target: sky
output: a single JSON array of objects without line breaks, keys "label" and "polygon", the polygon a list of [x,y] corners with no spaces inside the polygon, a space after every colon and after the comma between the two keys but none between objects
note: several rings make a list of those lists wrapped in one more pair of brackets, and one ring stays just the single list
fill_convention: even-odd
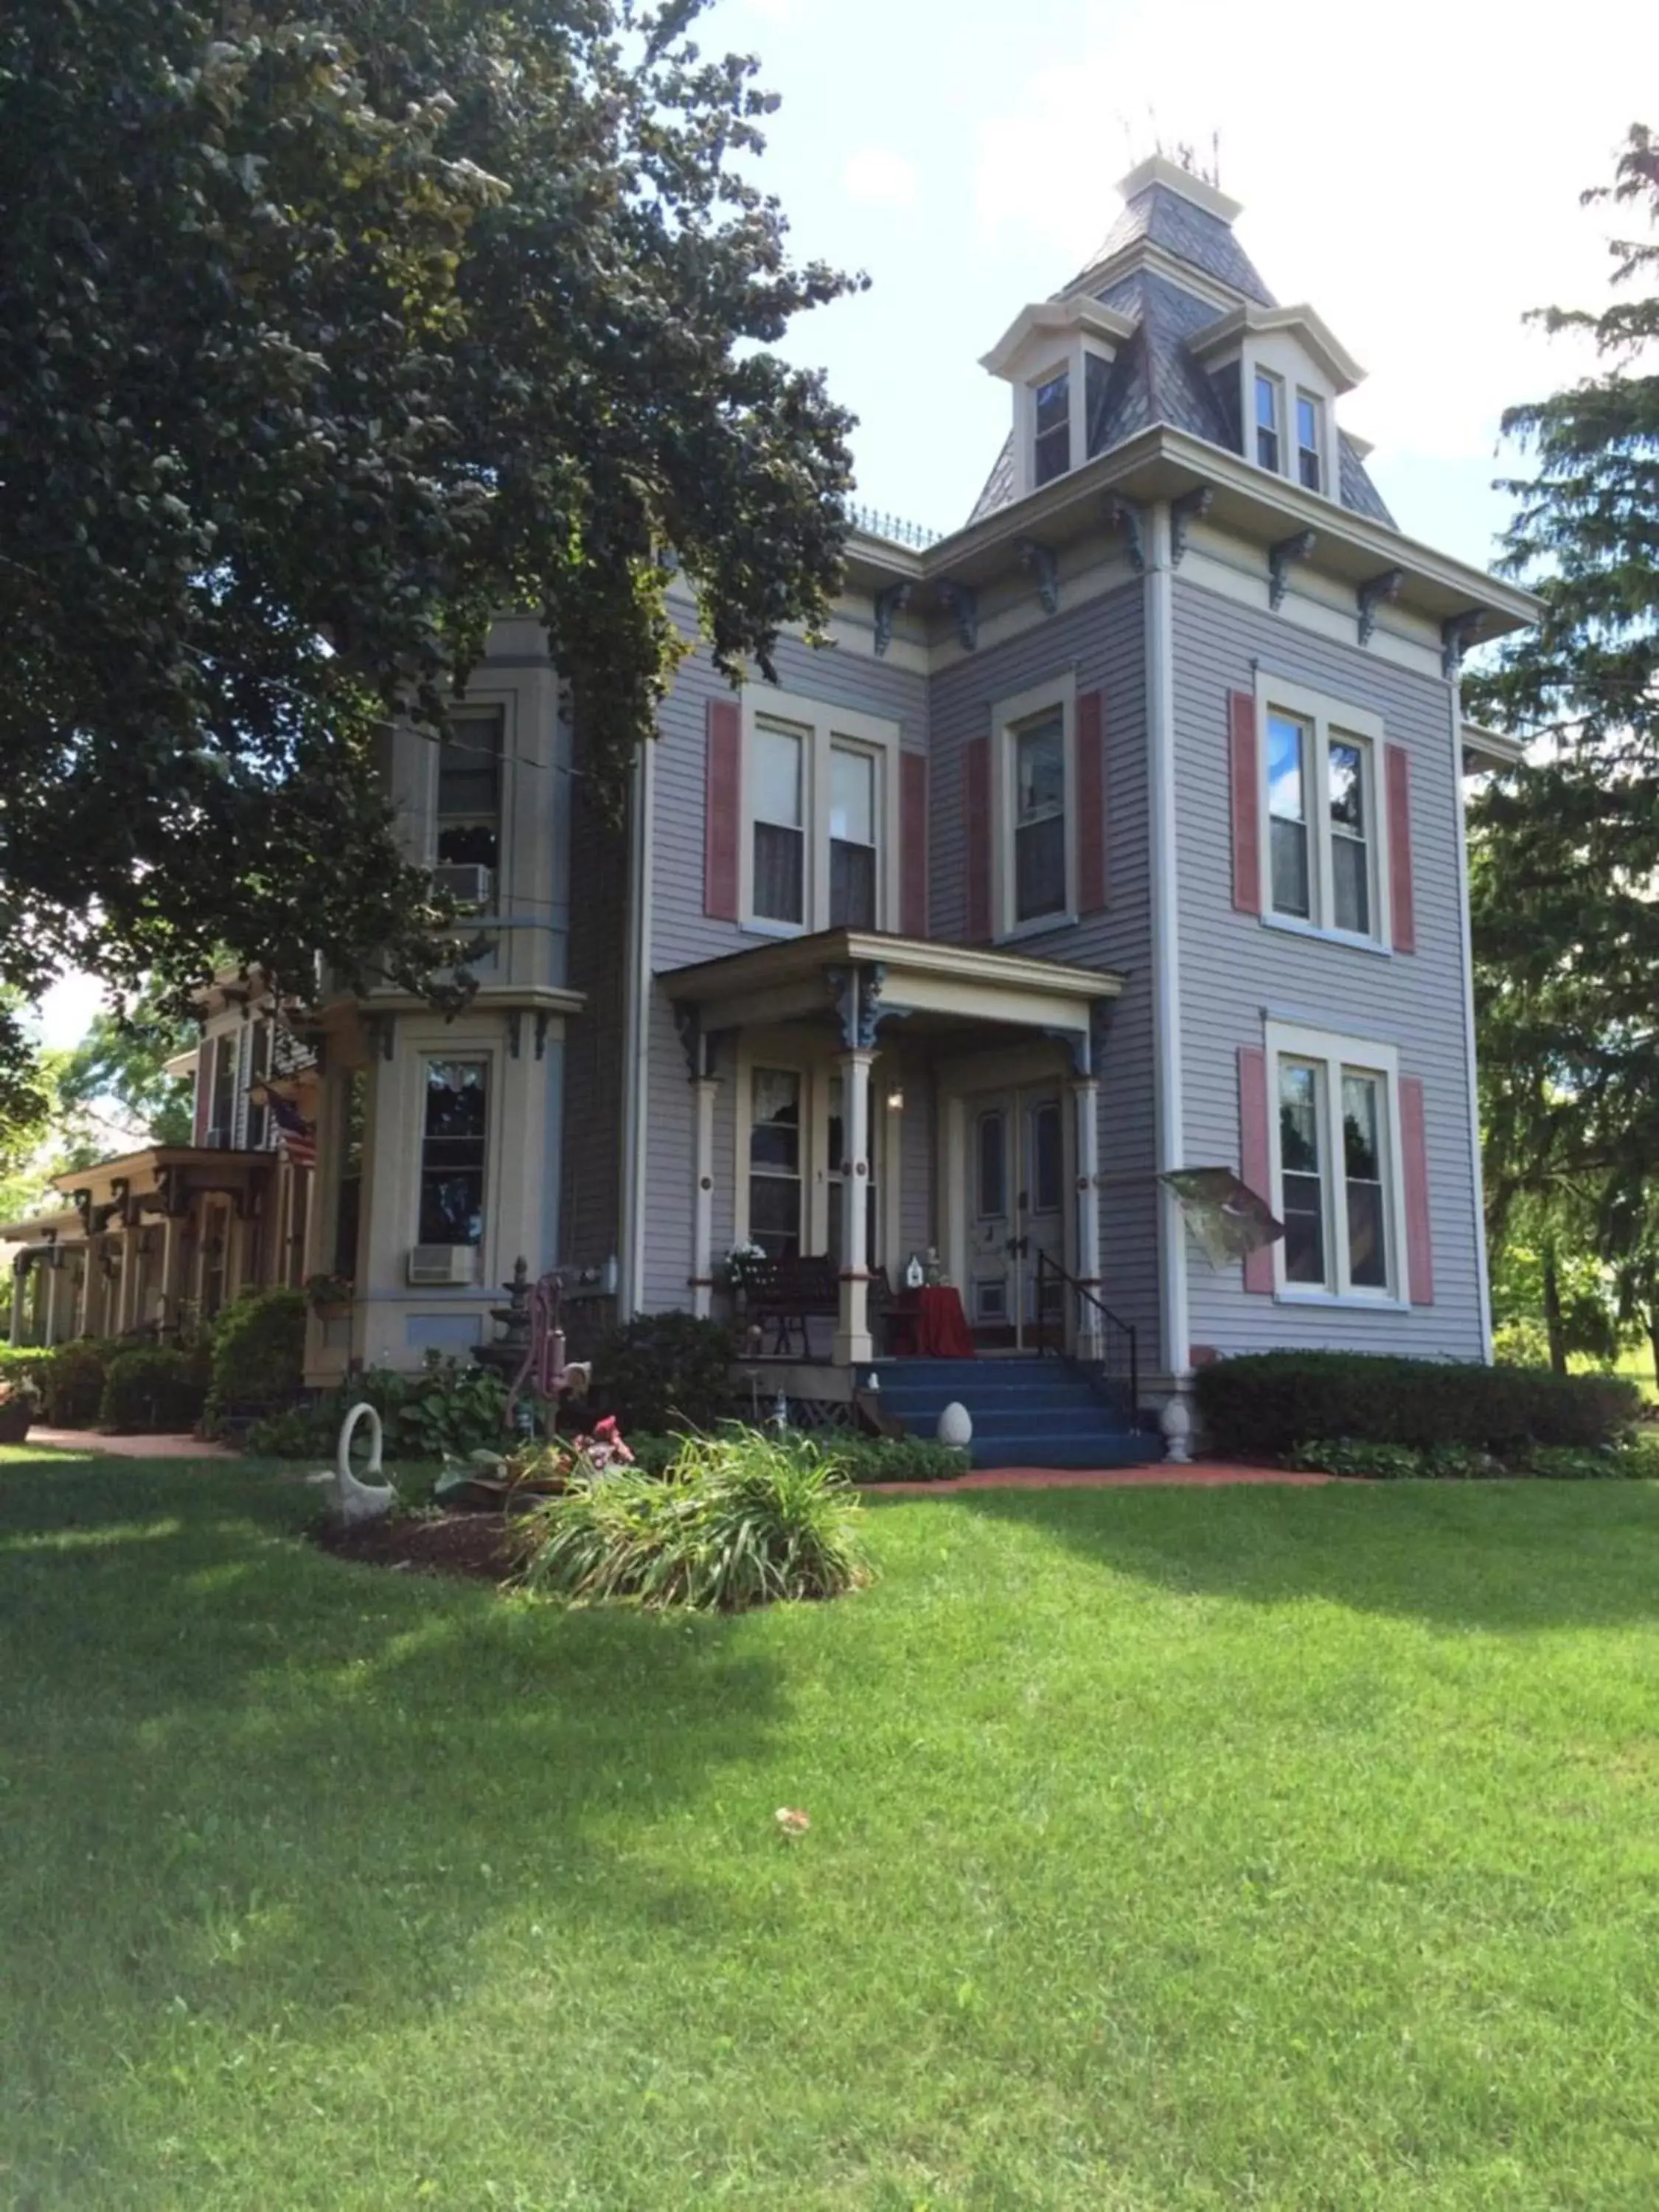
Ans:
[{"label": "sky", "polygon": [[[1121,210],[1115,181],[1156,145],[1218,146],[1221,188],[1243,205],[1237,234],[1277,298],[1314,306],[1369,375],[1339,410],[1343,424],[1376,444],[1370,467],[1405,532],[1484,566],[1509,506],[1492,488],[1503,410],[1557,387],[1591,366],[1582,345],[1524,327],[1529,307],[1605,303],[1613,213],[1577,204],[1582,188],[1610,179],[1616,150],[1659,83],[1659,11],[1650,0],[1579,0],[1547,37],[1528,33],[1525,12],[1462,0],[1394,0],[1388,10],[1262,11],[1209,0],[717,0],[696,33],[706,51],[757,53],[764,84],[782,97],[757,173],[788,211],[797,254],[868,273],[872,289],[800,320],[785,350],[828,371],[832,392],[860,418],[854,441],[861,501],[939,531],[964,522],[1008,428],[1008,391],[977,362],[1024,303],[1046,297],[1084,266]],[[46,1042],[74,1042],[99,1002],[95,981],[76,975],[52,992],[41,1010]]]},{"label": "sky", "polygon": [[1046,297],[1085,265],[1121,210],[1115,182],[1157,144],[1218,145],[1221,188],[1244,205],[1237,234],[1280,302],[1312,304],[1369,374],[1339,410],[1345,425],[1376,443],[1373,471],[1403,530],[1483,565],[1509,504],[1490,489],[1502,410],[1584,373],[1586,351],[1522,325],[1531,307],[1605,301],[1612,214],[1577,205],[1582,187],[1610,180],[1615,151],[1659,79],[1659,13],[1650,0],[1583,0],[1544,37],[1528,33],[1525,12],[1456,0],[1395,0],[1387,10],[1262,11],[1207,0],[718,0],[700,29],[704,47],[756,52],[764,82],[783,98],[760,172],[789,213],[797,252],[869,273],[872,289],[799,322],[787,349],[829,369],[832,391],[862,419],[854,440],[861,500],[939,530],[964,521],[1008,426],[1008,391],[977,362],[1024,303]]}]

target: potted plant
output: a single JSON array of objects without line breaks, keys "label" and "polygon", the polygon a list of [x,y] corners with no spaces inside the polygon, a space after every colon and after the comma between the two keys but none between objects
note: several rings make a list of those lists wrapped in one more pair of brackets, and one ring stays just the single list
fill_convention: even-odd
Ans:
[{"label": "potted plant", "polygon": [[39,1413],[42,1396],[33,1378],[26,1376],[11,1383],[0,1383],[0,1443],[20,1443],[26,1440],[31,1425]]},{"label": "potted plant", "polygon": [[307,1303],[313,1313],[324,1322],[345,1317],[350,1310],[355,1287],[351,1279],[333,1273],[321,1272],[307,1276],[302,1286]]}]

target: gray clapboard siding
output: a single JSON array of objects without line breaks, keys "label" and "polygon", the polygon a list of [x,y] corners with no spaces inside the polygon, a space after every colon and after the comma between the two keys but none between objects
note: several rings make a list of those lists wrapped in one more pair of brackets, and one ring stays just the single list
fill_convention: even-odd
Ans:
[{"label": "gray clapboard siding", "polygon": [[[652,950],[655,974],[769,940],[704,914],[705,720],[708,700],[732,695],[701,650],[684,663],[659,714],[654,755]],[[665,989],[659,981],[653,990],[651,1018],[647,1152],[645,1304],[647,1310],[689,1304],[695,1131],[693,1096]],[[775,654],[779,684],[784,690],[884,718],[899,725],[903,750],[926,750],[926,679],[890,665],[783,639]],[[714,1252],[718,1262],[732,1243],[737,1105],[733,1062],[728,1048],[718,1067],[722,1079],[715,1109]]]},{"label": "gray clapboard siding", "polygon": [[1100,1134],[1103,1295],[1110,1309],[1138,1328],[1144,1369],[1152,1372],[1159,1359],[1150,956],[1148,823],[1143,591],[1139,581],[1058,617],[1016,640],[967,658],[933,679],[931,720],[933,934],[958,942],[965,937],[967,901],[963,764],[966,744],[989,732],[994,702],[1024,691],[1074,664],[1079,692],[1100,688],[1104,696],[1109,906],[1075,927],[1019,940],[1019,951],[1079,965],[1120,970],[1126,977],[1101,1067]]},{"label": "gray clapboard siding", "polygon": [[[1188,1240],[1189,1316],[1193,1342],[1230,1352],[1304,1345],[1478,1358],[1481,1351],[1465,1038],[1454,750],[1448,686],[1358,649],[1322,639],[1177,578],[1175,586],[1175,696],[1180,901],[1184,1159],[1188,1165],[1240,1164],[1237,1048],[1261,1042],[1263,1007],[1339,1033],[1397,1044],[1402,1074],[1421,1077],[1425,1088],[1437,1304],[1407,1313],[1291,1306],[1243,1291],[1241,1267],[1214,1271]],[[1232,908],[1227,693],[1254,689],[1255,664],[1382,716],[1388,739],[1410,750],[1417,952],[1390,957],[1277,931]]]}]

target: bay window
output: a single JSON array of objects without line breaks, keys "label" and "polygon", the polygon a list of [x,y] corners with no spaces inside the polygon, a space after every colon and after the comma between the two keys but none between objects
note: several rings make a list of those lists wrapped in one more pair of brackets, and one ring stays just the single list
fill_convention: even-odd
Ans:
[{"label": "bay window", "polygon": [[1281,1295],[1394,1300],[1401,1297],[1404,1216],[1396,1055],[1393,1048],[1270,1023],[1267,1034],[1274,1209],[1285,1226],[1277,1261]]}]

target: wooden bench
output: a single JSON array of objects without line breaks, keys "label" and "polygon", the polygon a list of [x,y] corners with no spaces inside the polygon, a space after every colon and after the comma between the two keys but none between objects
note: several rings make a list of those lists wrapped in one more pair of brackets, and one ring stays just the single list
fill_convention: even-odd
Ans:
[{"label": "wooden bench", "polygon": [[[769,1328],[774,1333],[770,1357],[790,1357],[793,1338],[799,1335],[801,1358],[809,1358],[811,1349],[808,1320],[812,1317],[838,1318],[840,1309],[839,1269],[828,1255],[805,1255],[749,1264],[744,1279],[744,1310],[750,1325],[764,1334]],[[884,1268],[869,1270],[866,1308],[872,1336],[883,1336],[891,1294]]]}]

